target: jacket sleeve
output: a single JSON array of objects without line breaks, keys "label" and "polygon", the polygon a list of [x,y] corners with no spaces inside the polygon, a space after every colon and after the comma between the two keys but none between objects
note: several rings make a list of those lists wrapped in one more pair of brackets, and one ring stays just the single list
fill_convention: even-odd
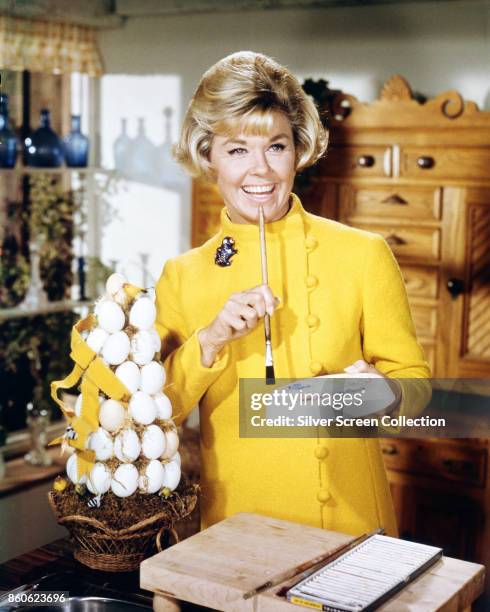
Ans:
[{"label": "jacket sleeve", "polygon": [[201,350],[198,338],[199,329],[191,330],[183,315],[184,308],[183,299],[185,288],[181,286],[177,263],[173,260],[169,260],[165,265],[161,276],[156,287],[156,300],[157,316],[155,325],[162,342],[162,357],[167,376],[165,391],[171,401],[173,409],[173,419],[177,425],[181,424],[200,400],[210,386],[216,380],[226,367],[229,359],[229,350],[226,346],[211,367],[204,367],[201,362]]},{"label": "jacket sleeve", "polygon": [[372,235],[366,259],[363,288],[363,312],[361,329],[363,338],[363,351],[365,360],[373,365],[381,372],[391,378],[396,378],[401,385],[402,397],[398,412],[407,416],[413,416],[421,413],[431,398],[431,383],[427,380],[431,373],[422,348],[417,339],[404,282],[399,266],[389,246],[380,235]]}]

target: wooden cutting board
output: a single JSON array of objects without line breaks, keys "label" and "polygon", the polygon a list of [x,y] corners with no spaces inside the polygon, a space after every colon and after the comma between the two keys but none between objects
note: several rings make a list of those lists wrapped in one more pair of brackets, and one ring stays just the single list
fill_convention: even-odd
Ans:
[{"label": "wooden cutting board", "polygon": [[[353,540],[352,536],[249,513],[239,513],[167,549],[142,563],[140,574],[140,586],[155,593],[155,609],[166,610],[165,602],[170,598],[192,602],[216,610],[227,612],[300,612],[302,608],[277,595],[284,584],[292,584],[292,579],[248,600],[243,600],[243,594],[282,573]],[[437,564],[379,609],[384,612],[428,612],[432,610],[452,612],[466,609],[483,590],[484,566],[444,557]]]}]

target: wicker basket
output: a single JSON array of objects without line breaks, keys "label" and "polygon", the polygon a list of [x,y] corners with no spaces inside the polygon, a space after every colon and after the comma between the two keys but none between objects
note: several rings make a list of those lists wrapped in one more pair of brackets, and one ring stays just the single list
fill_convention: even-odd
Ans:
[{"label": "wicker basket", "polygon": [[179,508],[177,517],[175,510],[171,513],[164,511],[157,513],[126,528],[117,530],[110,528],[102,522],[94,518],[81,515],[62,516],[56,501],[56,496],[53,491],[49,492],[48,497],[49,503],[56,517],[59,524],[67,528],[74,544],[74,557],[83,564],[93,569],[116,572],[132,571],[138,569],[141,562],[156,551],[160,552],[162,548],[161,538],[165,531],[172,535],[178,542],[178,537],[173,527],[174,523],[191,513],[196,504],[197,498],[196,488],[190,487],[181,498],[183,503]]}]

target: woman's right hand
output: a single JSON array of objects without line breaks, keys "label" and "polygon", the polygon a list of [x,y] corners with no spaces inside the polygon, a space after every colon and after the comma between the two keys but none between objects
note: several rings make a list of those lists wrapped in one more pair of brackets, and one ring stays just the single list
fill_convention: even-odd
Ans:
[{"label": "woman's right hand", "polygon": [[256,327],[260,318],[264,317],[265,313],[272,315],[280,300],[273,295],[269,285],[261,285],[242,292],[232,294],[213,321],[199,332],[198,337],[201,347],[201,362],[204,367],[211,367],[220,351],[230,342],[248,334]]}]

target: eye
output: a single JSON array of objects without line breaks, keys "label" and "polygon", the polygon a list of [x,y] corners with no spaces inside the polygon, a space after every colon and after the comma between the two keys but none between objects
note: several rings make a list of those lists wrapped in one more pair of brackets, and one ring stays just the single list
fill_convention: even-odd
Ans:
[{"label": "eye", "polygon": [[270,146],[270,150],[271,150],[274,152],[279,152],[285,150],[286,147],[287,146],[281,143],[275,143]]},{"label": "eye", "polygon": [[237,147],[233,149],[229,151],[228,150],[229,155],[242,155],[248,151],[242,147]]}]

